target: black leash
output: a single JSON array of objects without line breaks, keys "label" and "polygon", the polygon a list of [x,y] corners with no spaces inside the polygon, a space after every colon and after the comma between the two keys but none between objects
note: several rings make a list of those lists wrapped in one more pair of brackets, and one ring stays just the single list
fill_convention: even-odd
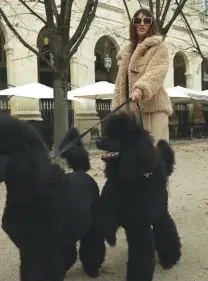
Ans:
[{"label": "black leash", "polygon": [[142,129],[144,129],[144,125],[142,116],[140,108],[140,105],[138,101],[137,104],[137,105],[139,113],[139,119]]},{"label": "black leash", "polygon": [[[106,121],[110,116],[118,111],[125,105],[131,101],[131,99],[129,99],[117,107],[105,116],[98,122],[93,126],[81,134],[80,135],[80,136],[76,138],[72,141],[70,142],[64,147],[54,156],[53,156],[51,160],[53,160],[58,157],[62,155],[65,152],[71,148],[74,144],[80,140],[85,136],[94,128],[100,124]],[[143,121],[140,109],[140,106],[138,102],[137,104],[139,112],[139,117],[142,128],[144,128]]]},{"label": "black leash", "polygon": [[130,102],[130,99],[129,99],[117,107],[112,111],[109,113],[97,123],[92,127],[87,130],[81,134],[80,135],[80,136],[76,138],[72,141],[69,143],[58,152],[52,159],[56,158],[60,156],[69,149],[78,141],[80,140],[85,136],[94,128],[100,124],[106,121],[111,115],[112,114],[116,113],[118,111],[126,104]]}]

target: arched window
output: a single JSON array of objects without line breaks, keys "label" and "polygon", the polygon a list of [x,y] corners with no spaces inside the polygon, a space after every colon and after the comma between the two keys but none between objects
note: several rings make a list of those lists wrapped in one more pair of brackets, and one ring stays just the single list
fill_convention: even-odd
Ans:
[{"label": "arched window", "polygon": [[[41,59],[38,56],[37,60],[38,66],[38,79],[39,83],[43,84],[50,87],[53,87],[53,72],[51,68]],[[48,38],[48,33],[46,28],[43,28],[39,33],[37,41],[37,46],[39,50],[39,51],[48,61],[52,60],[52,58],[50,50],[50,46]]]},{"label": "arched window", "polygon": [[186,87],[186,75],[185,77],[186,70],[186,66],[185,61],[183,57],[180,53],[177,53],[174,58],[174,86],[177,86]]},{"label": "arched window", "polygon": [[[113,83],[115,82],[116,77],[118,69],[116,58],[117,52],[117,48],[113,40],[108,36],[102,36],[97,42],[95,46],[94,54],[96,58],[95,65],[95,80],[96,82],[101,81],[107,81]],[[106,50],[108,54],[112,60],[112,65],[108,73],[104,65],[104,60]],[[106,49],[106,42],[107,43],[107,51]]]}]

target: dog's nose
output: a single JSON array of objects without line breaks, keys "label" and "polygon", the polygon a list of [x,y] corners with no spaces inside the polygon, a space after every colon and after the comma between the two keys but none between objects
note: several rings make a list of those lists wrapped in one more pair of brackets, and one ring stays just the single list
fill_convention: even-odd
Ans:
[{"label": "dog's nose", "polygon": [[96,146],[99,150],[100,148],[100,140],[97,140],[96,142]]}]

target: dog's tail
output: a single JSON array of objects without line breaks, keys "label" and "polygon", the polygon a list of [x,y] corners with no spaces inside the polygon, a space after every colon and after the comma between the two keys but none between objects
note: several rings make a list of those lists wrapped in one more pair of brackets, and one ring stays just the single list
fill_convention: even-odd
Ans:
[{"label": "dog's tail", "polygon": [[79,139],[80,133],[79,135],[79,131],[75,128],[71,128],[66,135],[62,140],[59,146],[59,150],[63,149],[64,147],[72,141],[76,139],[77,139],[68,150],[64,152],[61,156],[61,157],[65,159],[70,167],[75,171],[82,171],[86,172],[90,169],[90,165],[89,154],[86,149],[85,149],[81,139]]},{"label": "dog's tail", "polygon": [[167,173],[169,177],[172,173],[174,169],[175,159],[175,155],[173,150],[167,141],[163,140],[160,140],[157,145],[160,151],[162,158],[166,164],[167,172]]}]

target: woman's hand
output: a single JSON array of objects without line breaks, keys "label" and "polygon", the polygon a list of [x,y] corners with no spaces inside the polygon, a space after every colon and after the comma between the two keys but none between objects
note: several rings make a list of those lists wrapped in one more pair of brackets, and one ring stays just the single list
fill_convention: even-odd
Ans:
[{"label": "woman's hand", "polygon": [[130,97],[131,97],[133,103],[134,102],[139,102],[141,99],[142,95],[142,91],[138,89],[135,89],[132,93]]}]

